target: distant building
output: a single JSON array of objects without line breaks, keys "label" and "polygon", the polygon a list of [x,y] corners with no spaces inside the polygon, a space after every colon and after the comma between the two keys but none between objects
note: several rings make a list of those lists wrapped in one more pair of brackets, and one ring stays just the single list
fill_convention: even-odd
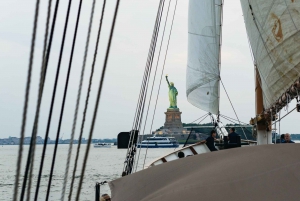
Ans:
[{"label": "distant building", "polygon": [[31,137],[24,137],[24,144],[30,144],[31,140]]},{"label": "distant building", "polygon": [[20,139],[16,137],[10,137],[8,138],[9,144],[19,144],[20,143]]},{"label": "distant building", "polygon": [[44,142],[43,138],[41,136],[37,136],[36,139],[36,144],[43,144]]}]

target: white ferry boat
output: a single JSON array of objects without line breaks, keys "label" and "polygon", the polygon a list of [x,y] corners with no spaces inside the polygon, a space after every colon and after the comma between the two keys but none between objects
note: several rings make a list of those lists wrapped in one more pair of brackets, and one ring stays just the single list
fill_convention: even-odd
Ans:
[{"label": "white ferry boat", "polygon": [[95,145],[94,143],[94,148],[111,148],[111,144],[109,143],[96,143]]},{"label": "white ferry boat", "polygon": [[137,144],[137,147],[140,148],[174,148],[179,147],[179,144],[177,140],[173,137],[157,137],[153,136],[155,137],[149,137],[145,140],[144,140],[140,143]]}]

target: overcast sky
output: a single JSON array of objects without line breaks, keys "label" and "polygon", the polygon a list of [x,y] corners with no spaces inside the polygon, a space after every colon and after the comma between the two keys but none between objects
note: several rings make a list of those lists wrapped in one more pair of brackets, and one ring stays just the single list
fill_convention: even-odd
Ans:
[{"label": "overcast sky", "polygon": [[[159,0],[121,0],[115,31],[108,63],[108,67],[93,138],[115,138],[119,132],[131,130],[136,106],[154,24]],[[0,5],[0,97],[0,138],[11,136],[19,137],[23,107],[34,13],[35,2],[31,0],[1,0]],[[221,77],[241,121],[248,123],[255,113],[254,90],[254,77],[253,64],[250,53],[239,0],[225,1],[224,14]],[[169,80],[173,82],[178,91],[178,106],[182,113],[182,122],[187,123],[192,121],[207,113],[191,105],[187,100],[185,90],[186,85],[188,0],[178,0],[178,4],[165,67],[164,74],[169,74]],[[73,119],[78,86],[83,59],[83,55],[92,0],[83,0],[82,13],[69,85],[64,116],[60,135],[65,139],[70,137]],[[45,133],[50,103],[57,64],[67,5],[67,1],[61,1],[46,80],[39,123],[38,135],[43,137]],[[46,0],[41,0],[36,47],[35,52],[26,131],[26,136],[30,136],[32,128],[37,98],[37,90],[40,69],[47,4]],[[94,77],[84,133],[84,137],[87,137],[90,126],[104,56],[115,4],[115,0],[109,0],[107,4]],[[66,42],[61,69],[50,133],[50,138],[54,139],[56,133],[70,51],[78,4],[78,0],[73,0]],[[86,92],[101,11],[102,1],[98,0],[96,4],[96,10],[93,23],[91,41],[90,45],[76,133],[76,138],[78,137]],[[163,125],[165,120],[165,112],[169,104],[167,82],[163,79],[152,131]],[[155,83],[152,101],[150,105],[148,122],[146,128],[146,133],[150,132],[150,119],[152,118],[157,91],[167,39],[163,43],[162,53],[158,68],[158,76]],[[299,133],[296,127],[300,115],[294,112],[281,122],[281,132]],[[236,118],[224,91],[221,86],[221,93],[220,112],[225,115]],[[171,23],[171,15],[169,15],[166,31],[168,36]],[[172,0],[170,10],[172,14],[176,0]],[[291,102],[289,110],[295,106],[295,102]],[[283,109],[281,113],[282,116],[287,112]],[[222,123],[228,123],[224,118]],[[165,20],[164,13],[162,24]],[[156,64],[157,54],[154,63]],[[160,44],[161,36],[158,42]],[[208,118],[205,122],[209,122]]]}]

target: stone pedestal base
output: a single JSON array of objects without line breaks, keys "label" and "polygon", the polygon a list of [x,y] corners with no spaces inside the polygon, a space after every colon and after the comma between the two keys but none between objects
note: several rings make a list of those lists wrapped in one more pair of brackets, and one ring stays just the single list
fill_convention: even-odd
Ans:
[{"label": "stone pedestal base", "polygon": [[174,134],[182,134],[183,128],[181,120],[181,111],[180,113],[179,108],[169,108],[168,108],[166,113],[165,111],[166,116],[166,120],[164,125],[164,129],[167,129],[171,131],[173,135]]}]

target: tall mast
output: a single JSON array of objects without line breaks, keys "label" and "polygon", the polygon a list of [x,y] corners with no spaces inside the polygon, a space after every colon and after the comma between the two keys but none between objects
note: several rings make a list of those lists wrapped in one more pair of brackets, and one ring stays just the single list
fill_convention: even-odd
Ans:
[{"label": "tall mast", "polygon": [[256,113],[256,119],[254,120],[256,124],[257,128],[257,142],[259,145],[264,144],[272,144],[271,121],[264,118],[264,116],[262,116],[264,110],[263,105],[263,98],[262,89],[260,83],[261,83],[260,76],[259,72],[257,68],[255,68],[255,74],[256,80],[255,89],[255,93]]}]

